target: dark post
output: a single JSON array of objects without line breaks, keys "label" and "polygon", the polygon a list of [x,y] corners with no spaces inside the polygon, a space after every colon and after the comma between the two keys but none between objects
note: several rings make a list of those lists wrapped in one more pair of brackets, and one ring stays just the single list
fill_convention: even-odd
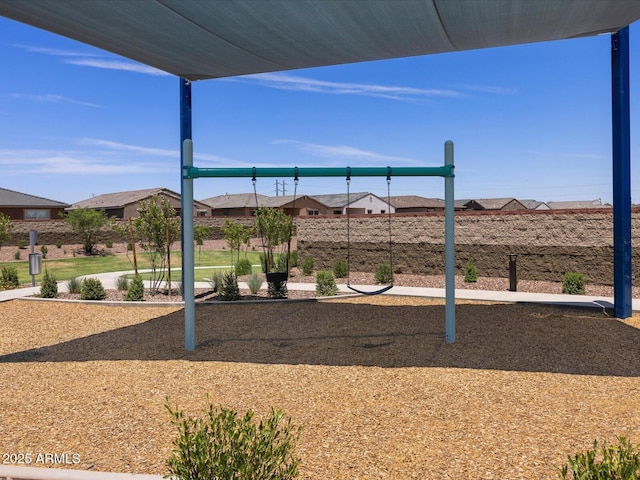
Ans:
[{"label": "dark post", "polygon": [[513,253],[512,254],[508,254],[509,258],[509,276],[510,284],[509,291],[517,291],[517,270],[516,266],[517,254]]}]

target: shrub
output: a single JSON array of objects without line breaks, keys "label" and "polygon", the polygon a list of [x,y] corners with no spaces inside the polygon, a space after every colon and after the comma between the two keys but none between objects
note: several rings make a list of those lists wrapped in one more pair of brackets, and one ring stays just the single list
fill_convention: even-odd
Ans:
[{"label": "shrub", "polygon": [[584,275],[579,273],[573,272],[566,272],[563,278],[562,287],[562,293],[572,294],[579,295],[585,293],[585,282]]},{"label": "shrub", "polygon": [[222,279],[222,283],[219,292],[220,299],[224,301],[233,301],[241,299],[237,278],[234,272],[228,271],[223,275]]},{"label": "shrub", "polygon": [[298,263],[298,254],[297,250],[292,250],[290,256],[290,266],[293,267],[297,267]]},{"label": "shrub", "polygon": [[465,265],[465,269],[464,282],[469,283],[473,283],[477,282],[477,269],[473,261],[472,260],[468,260]]},{"label": "shrub", "polygon": [[105,247],[110,249],[111,248],[113,247],[113,243],[112,240],[109,239],[105,241]]},{"label": "shrub", "polygon": [[23,240],[19,240],[21,241],[18,241],[18,248],[22,250],[22,249],[26,249],[27,243],[27,242]]},{"label": "shrub", "polygon": [[12,266],[2,268],[0,276],[0,290],[13,289],[19,287],[19,283],[18,274],[17,268]]},{"label": "shrub", "polygon": [[131,282],[124,298],[126,302],[127,301],[144,301],[144,284],[141,275],[136,275]]},{"label": "shrub", "polygon": [[41,284],[40,293],[40,297],[45,298],[56,298],[58,295],[58,290],[57,281],[55,275],[46,270]]},{"label": "shrub", "polygon": [[279,272],[286,272],[287,270],[287,259],[288,255],[285,253],[283,253],[279,255],[278,254],[277,258],[274,271]]},{"label": "shrub", "polygon": [[82,282],[81,290],[80,299],[85,300],[101,300],[106,298],[106,293],[102,284],[99,279],[91,278],[85,278]]},{"label": "shrub", "polygon": [[58,239],[55,243],[55,245],[59,250],[62,246],[62,242],[59,240]]},{"label": "shrub", "polygon": [[130,282],[126,275],[120,275],[117,279],[116,283],[116,287],[118,291],[127,291],[129,287]]},{"label": "shrub", "polygon": [[248,287],[250,291],[253,295],[257,294],[261,287],[263,282],[262,278],[258,275],[258,274],[254,273],[248,278],[247,283]]},{"label": "shrub", "polygon": [[42,258],[42,259],[46,259],[48,251],[48,247],[46,245],[42,245],[40,249],[41,250]]},{"label": "shrub", "polygon": [[640,478],[640,445],[633,445],[624,437],[618,437],[619,445],[603,445],[598,449],[598,442],[594,440],[593,449],[577,454],[573,457],[569,456],[567,461],[562,467],[558,468],[558,477],[562,479],[585,480],[636,480]]},{"label": "shrub", "polygon": [[348,267],[347,262],[343,259],[338,259],[334,261],[332,269],[333,273],[336,278],[343,278],[347,276],[348,271]]},{"label": "shrub", "polygon": [[311,275],[313,271],[314,266],[314,262],[312,257],[307,257],[302,261],[301,268],[302,266],[302,271],[304,275]]},{"label": "shrub", "polygon": [[81,291],[82,281],[76,277],[72,277],[66,284],[68,292],[68,293],[75,294],[79,294]]},{"label": "shrub", "polygon": [[378,264],[374,275],[374,279],[377,284],[385,284],[390,283],[393,279],[393,275],[390,263],[383,262]]},{"label": "shrub", "polygon": [[208,280],[209,283],[214,293],[219,293],[221,289],[223,280],[223,273],[218,271],[217,271],[213,273],[212,278]]},{"label": "shrub", "polygon": [[333,272],[328,270],[321,270],[316,273],[316,295],[321,296],[333,296],[337,294],[338,290]]},{"label": "shrub", "polygon": [[14,254],[14,259],[16,260],[20,260],[21,254],[20,250],[18,249]]},{"label": "shrub", "polygon": [[240,258],[235,264],[235,272],[236,276],[248,275],[252,273],[252,267],[251,263],[248,258]]},{"label": "shrub", "polygon": [[285,282],[268,282],[267,291],[269,298],[274,299],[280,299],[287,298],[288,294],[288,290]]},{"label": "shrub", "polygon": [[210,402],[202,417],[186,416],[182,410],[170,408],[167,401],[165,406],[178,433],[173,442],[172,455],[166,462],[170,477],[180,480],[239,479],[252,480],[286,480],[295,479],[298,475],[298,467],[300,460],[294,452],[302,428],[293,425],[291,418],[286,418],[282,412],[272,408],[269,416],[256,424],[253,411],[249,410],[243,417],[232,409],[221,406],[213,406]]}]

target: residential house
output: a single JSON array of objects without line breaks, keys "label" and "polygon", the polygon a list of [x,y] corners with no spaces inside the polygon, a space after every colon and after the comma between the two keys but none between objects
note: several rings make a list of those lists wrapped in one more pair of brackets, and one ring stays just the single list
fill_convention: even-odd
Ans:
[{"label": "residential house", "polygon": [[547,202],[548,206],[553,210],[564,209],[577,209],[600,208],[611,208],[611,205],[603,205],[600,198],[595,200],[587,201],[569,201],[551,202]]},{"label": "residential house", "polygon": [[525,200],[518,200],[529,210],[548,210],[551,208],[545,202],[529,199]]},{"label": "residential house", "polygon": [[461,201],[457,201],[455,205],[463,205],[467,211],[486,210],[499,210],[503,211],[524,210],[528,208],[515,198],[490,198],[488,199],[474,199]]},{"label": "residential house", "polygon": [[[390,203],[395,207],[395,213],[409,213],[432,212],[444,212],[445,206],[444,200],[435,198],[429,198],[413,195],[406,195],[402,196],[390,196]],[[462,205],[454,204],[454,210],[463,210],[466,208]]]},{"label": "residential house", "polygon": [[217,217],[244,217],[253,216],[254,212],[258,206],[263,205],[271,198],[265,195],[250,193],[243,193],[239,194],[228,194],[210,197],[201,201],[212,209],[212,216]]},{"label": "residential house", "polygon": [[[72,210],[82,208],[88,208],[105,211],[108,216],[112,216],[119,219],[137,217],[140,202],[150,200],[153,196],[162,199],[166,199],[179,215],[181,210],[181,197],[179,193],[161,187],[157,188],[103,194],[75,203],[68,210]],[[211,215],[211,207],[204,203],[198,201],[194,201],[194,216],[206,217]]]},{"label": "residential house", "polygon": [[282,209],[287,215],[296,216],[323,215],[327,214],[328,206],[322,203],[315,198],[307,195],[298,196],[294,197],[294,195],[287,195],[283,196],[269,197],[266,201],[262,204],[267,207]]},{"label": "residential house", "polygon": [[339,194],[314,195],[313,198],[322,204],[327,205],[327,214],[332,215],[338,215],[347,214],[347,208],[350,214],[368,214],[395,213],[395,207],[391,204],[377,196],[368,192],[358,192],[360,193]]},{"label": "residential house", "polygon": [[41,197],[23,193],[3,188],[0,188],[0,212],[6,215],[12,220],[28,220],[57,219],[61,218],[69,204]]}]

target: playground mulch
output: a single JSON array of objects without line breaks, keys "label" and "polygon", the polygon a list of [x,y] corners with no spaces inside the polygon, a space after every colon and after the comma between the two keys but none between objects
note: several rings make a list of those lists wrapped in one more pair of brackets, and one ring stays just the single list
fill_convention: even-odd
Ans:
[{"label": "playground mulch", "polygon": [[265,302],[197,305],[197,349],[184,351],[183,312],[178,307],[89,305],[73,303],[16,300],[0,304],[0,453],[5,464],[21,457],[10,454],[30,454],[31,466],[72,468],[105,471],[165,474],[175,432],[164,406],[166,400],[190,413],[199,414],[209,400],[243,411],[253,409],[260,417],[276,406],[304,428],[296,451],[301,458],[300,479],[555,479],[555,468],[569,455],[592,446],[594,439],[614,441],[619,434],[640,442],[640,316],[619,322],[602,309],[458,301],[456,343],[444,343],[444,304],[438,299],[380,296],[314,301]]}]

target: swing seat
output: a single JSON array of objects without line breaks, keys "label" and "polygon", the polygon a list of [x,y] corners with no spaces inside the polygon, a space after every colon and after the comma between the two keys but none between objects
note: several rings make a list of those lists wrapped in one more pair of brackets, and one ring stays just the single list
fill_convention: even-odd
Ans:
[{"label": "swing seat", "polygon": [[288,277],[288,276],[287,272],[269,272],[271,273],[266,273],[266,279],[268,283],[282,283],[287,281]]},{"label": "swing seat", "polygon": [[388,285],[378,290],[372,291],[364,291],[357,289],[351,285],[347,285],[348,288],[353,291],[360,294],[369,295],[376,295],[381,294],[389,290],[394,286],[392,285]]}]

